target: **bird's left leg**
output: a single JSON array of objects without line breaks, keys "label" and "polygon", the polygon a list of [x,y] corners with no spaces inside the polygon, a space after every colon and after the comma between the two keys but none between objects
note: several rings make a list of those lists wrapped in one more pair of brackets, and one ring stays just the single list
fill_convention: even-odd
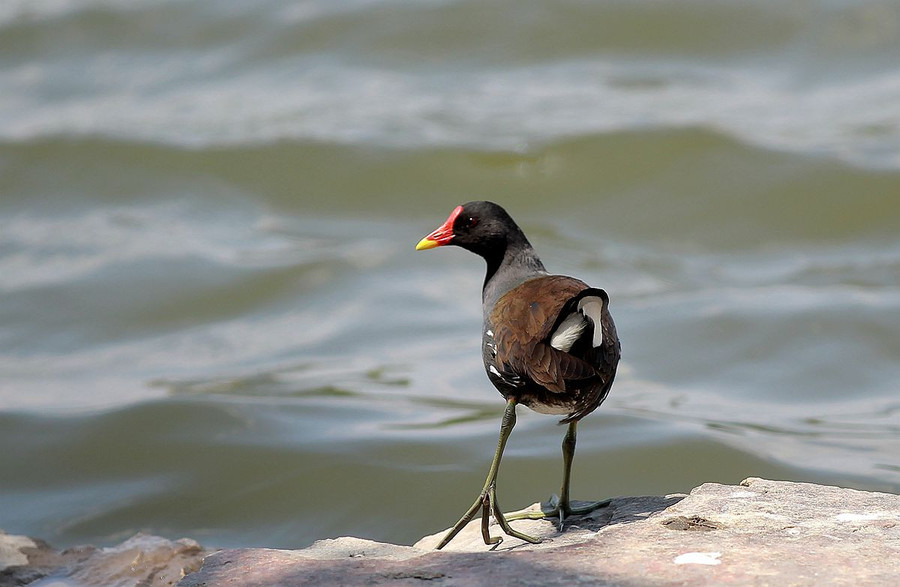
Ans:
[{"label": "bird's left leg", "polygon": [[489,519],[491,511],[498,523],[506,534],[531,543],[539,543],[540,540],[517,531],[511,528],[499,507],[496,496],[496,480],[502,455],[509,436],[516,422],[516,401],[513,397],[507,401],[507,406],[502,420],[498,444],[490,470],[481,493],[469,509],[443,538],[436,548],[441,549],[453,539],[474,517],[478,510],[482,510],[481,532],[486,545],[498,544],[502,541],[502,537],[491,537],[489,531]]},{"label": "bird's left leg", "polygon": [[559,497],[553,496],[548,503],[542,504],[541,511],[522,512],[514,513],[507,517],[508,520],[526,519],[559,518],[559,530],[562,531],[564,520],[571,515],[581,515],[589,513],[601,507],[609,505],[611,499],[595,502],[591,502],[586,505],[573,508],[570,502],[570,491],[571,469],[575,451],[577,430],[577,420],[569,423],[567,431],[562,443],[563,460],[564,468],[562,485]]}]

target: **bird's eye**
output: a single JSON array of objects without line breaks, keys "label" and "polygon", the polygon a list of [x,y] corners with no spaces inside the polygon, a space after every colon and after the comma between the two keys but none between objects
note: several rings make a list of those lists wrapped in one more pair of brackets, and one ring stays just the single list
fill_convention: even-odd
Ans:
[{"label": "bird's eye", "polygon": [[472,228],[478,224],[478,218],[473,216],[468,216],[464,217],[463,224],[463,228]]}]

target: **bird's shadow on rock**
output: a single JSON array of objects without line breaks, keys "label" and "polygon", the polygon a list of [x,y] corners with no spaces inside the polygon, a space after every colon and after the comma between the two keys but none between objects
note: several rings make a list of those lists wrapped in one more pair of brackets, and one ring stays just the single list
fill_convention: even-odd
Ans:
[{"label": "bird's shadow on rock", "polygon": [[[563,532],[571,528],[579,528],[592,531],[597,531],[604,527],[617,524],[624,524],[644,520],[656,513],[660,512],[677,503],[686,497],[684,493],[665,496],[653,496],[619,497],[611,498],[608,505],[596,509],[586,514],[572,516],[566,520]],[[590,503],[572,500],[572,506],[577,507]],[[543,509],[548,510],[547,504],[541,504]]]},{"label": "bird's shadow on rock", "polygon": [[[490,550],[513,552],[517,551],[558,547],[567,544],[576,544],[585,540],[585,533],[592,534],[608,526],[633,523],[645,520],[651,516],[657,514],[678,503],[687,496],[683,493],[664,496],[632,496],[612,498],[607,506],[600,507],[586,514],[569,516],[560,532],[556,528],[556,521],[545,518],[542,523],[544,530],[534,532],[541,537],[543,543],[536,545],[518,541],[506,540]],[[577,508],[591,503],[572,500],[572,506]],[[550,509],[546,503],[541,506],[546,511]],[[539,530],[533,527],[528,530]]]},{"label": "bird's shadow on rock", "polygon": [[688,496],[684,494],[674,494],[665,496],[650,496],[622,497],[614,498],[606,509],[609,510],[609,519],[605,525],[610,525],[635,522],[643,520],[674,505]]}]

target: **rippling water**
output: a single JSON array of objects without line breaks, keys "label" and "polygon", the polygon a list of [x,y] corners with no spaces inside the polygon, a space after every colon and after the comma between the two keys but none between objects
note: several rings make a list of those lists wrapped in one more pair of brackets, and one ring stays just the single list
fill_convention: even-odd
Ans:
[{"label": "rippling water", "polygon": [[[623,365],[609,401],[582,424],[574,476],[575,498],[684,491],[704,481],[737,482],[751,474],[900,492],[900,5],[878,0],[537,2],[435,0],[412,3],[385,0],[232,2],[147,0],[6,0],[0,11],[0,528],[65,544],[113,542],[141,529],[169,536],[190,535],[209,545],[301,546],[321,537],[348,534],[407,543],[454,522],[479,489],[493,450],[503,404],[479,364],[481,260],[459,249],[415,253],[412,246],[462,201],[486,197],[503,203],[523,225],[548,267],[608,289],[623,345]],[[522,411],[502,469],[500,495],[509,510],[545,497],[559,486],[561,430],[551,418]]]}]

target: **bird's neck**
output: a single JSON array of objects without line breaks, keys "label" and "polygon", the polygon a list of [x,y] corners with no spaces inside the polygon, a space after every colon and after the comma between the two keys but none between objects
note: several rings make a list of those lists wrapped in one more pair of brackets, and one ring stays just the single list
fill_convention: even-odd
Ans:
[{"label": "bird's neck", "polygon": [[503,294],[527,280],[542,275],[546,274],[546,270],[533,248],[522,233],[521,238],[510,239],[505,249],[485,258],[487,265],[487,270],[483,288],[483,303],[485,308],[491,308]]}]

